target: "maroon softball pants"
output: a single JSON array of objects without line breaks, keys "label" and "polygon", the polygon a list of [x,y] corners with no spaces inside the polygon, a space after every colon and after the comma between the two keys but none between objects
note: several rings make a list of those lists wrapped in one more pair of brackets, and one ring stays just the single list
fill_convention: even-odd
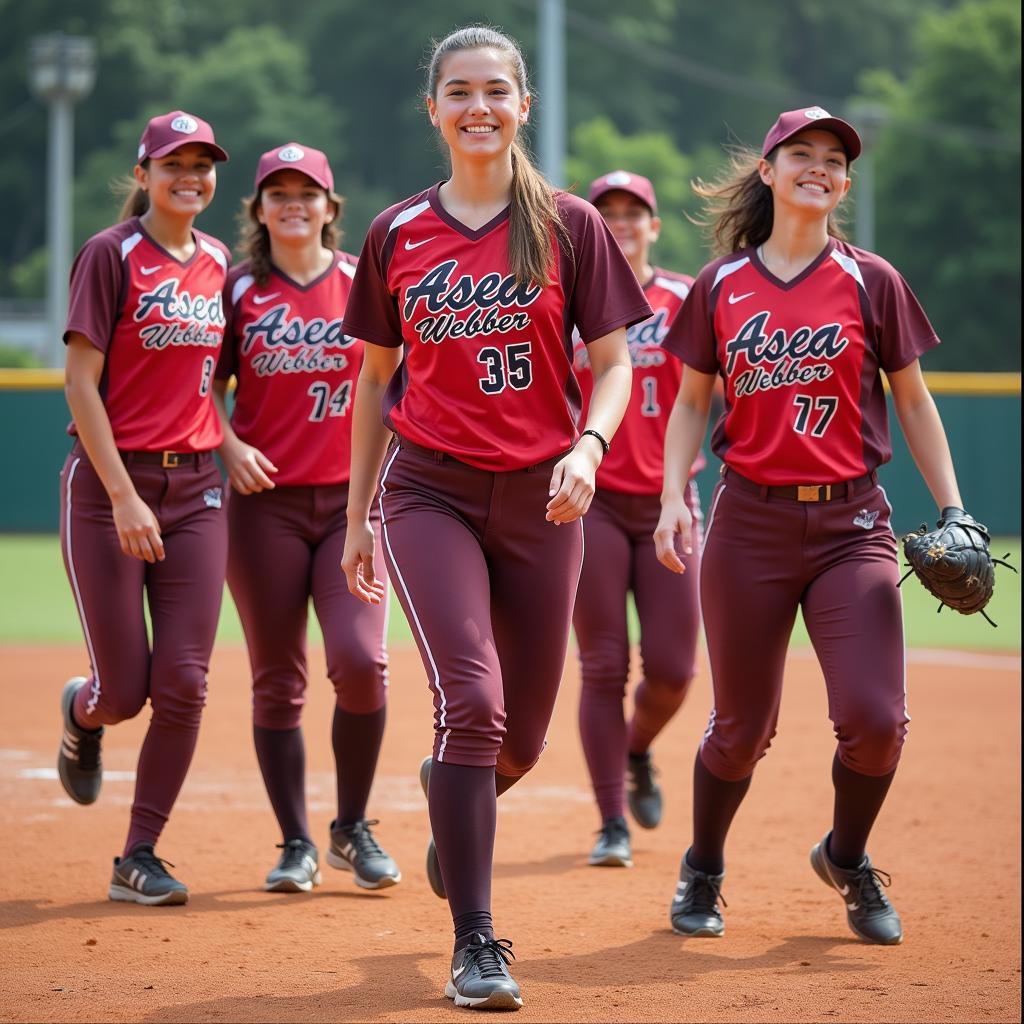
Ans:
[{"label": "maroon softball pants", "polygon": [[499,773],[513,778],[529,772],[542,752],[564,664],[572,609],[582,561],[582,524],[556,525],[545,520],[550,475],[557,458],[520,471],[490,473],[403,441],[390,447],[381,475],[380,503],[384,552],[392,582],[412,626],[434,698],[436,761],[469,766],[496,766]]},{"label": "maroon softball pants", "polygon": [[[327,672],[335,691],[337,707],[352,714],[370,714],[385,706],[387,677],[386,635],[388,599],[372,607],[352,598],[339,567],[345,542],[348,484],[282,487],[249,495],[231,492],[228,512],[229,532],[228,583],[245,632],[253,678],[253,721],[257,727],[286,731],[299,727],[307,684],[307,618],[310,598],[324,637]],[[383,560],[378,554],[377,574],[385,579]]]},{"label": "maroon softball pants", "polygon": [[[207,675],[223,592],[227,544],[227,527],[221,478],[210,453],[189,457],[175,468],[162,468],[158,453],[124,453],[125,462],[138,494],[158,518],[166,559],[151,565],[121,552],[107,492],[78,444],[66,461],[61,476],[61,541],[65,565],[82,624],[92,672],[89,686],[81,687],[72,712],[83,728],[97,728],[135,717],[150,700],[153,715],[140,753],[127,850],[140,842],[156,843],[180,790],[193,755],[207,689]],[[144,600],[149,610],[153,639],[147,635]]]},{"label": "maroon softball pants", "polygon": [[850,770],[868,776],[885,776],[897,767],[907,726],[903,629],[896,541],[890,525],[891,508],[873,477],[836,488],[840,496],[830,501],[805,502],[779,497],[727,469],[715,492],[709,514],[701,568],[701,604],[713,679],[714,706],[701,749],[702,762],[711,773],[728,782],[747,778],[768,748],[776,730],[786,654],[797,611],[801,611],[825,678],[829,714],[837,738],[839,759]]},{"label": "maroon softball pants", "polygon": [[[634,495],[599,489],[583,522],[586,552],[572,620],[578,644],[582,679],[579,708],[579,726],[584,753],[602,820],[623,815],[626,754],[643,754],[683,702],[696,669],[696,648],[700,622],[698,583],[702,515],[694,481],[689,482],[685,499],[694,517],[693,554],[683,555],[681,539],[677,548],[687,570],[683,575],[666,572],[656,558],[653,536],[660,514],[659,495]],[[627,726],[624,709],[630,658],[626,599],[632,591],[640,625],[641,678],[634,691],[634,712]]]}]

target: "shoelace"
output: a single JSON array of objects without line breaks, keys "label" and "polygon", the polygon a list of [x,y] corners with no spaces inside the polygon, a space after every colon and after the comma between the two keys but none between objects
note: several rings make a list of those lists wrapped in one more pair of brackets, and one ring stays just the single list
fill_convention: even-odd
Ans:
[{"label": "shoelace", "polygon": [[620,839],[629,840],[629,834],[628,827],[624,826],[621,822],[613,820],[605,823],[595,834],[610,842]]},{"label": "shoelace", "polygon": [[150,875],[156,878],[173,878],[166,869],[166,867],[175,868],[175,864],[157,857],[152,849],[144,848],[139,848],[131,853],[131,859],[135,860],[140,866],[144,866],[148,871]]},{"label": "shoelace", "polygon": [[466,967],[477,964],[481,978],[504,978],[507,972],[506,967],[516,956],[510,951],[513,944],[509,939],[489,939],[482,943],[472,943],[468,946],[464,962]]},{"label": "shoelace", "polygon": [[851,879],[852,884],[857,887],[858,901],[862,907],[870,913],[889,909],[891,905],[881,888],[891,886],[892,880],[890,874],[872,866],[868,866]]},{"label": "shoelace", "polygon": [[356,855],[362,858],[386,855],[371,832],[370,827],[380,823],[378,819],[364,820],[356,823],[347,830],[349,836],[356,850]]},{"label": "shoelace", "polygon": [[684,905],[689,910],[705,913],[717,913],[716,905],[719,901],[723,907],[729,906],[721,893],[721,883],[716,883],[708,875],[698,874],[687,885]]},{"label": "shoelace", "polygon": [[307,854],[309,845],[300,839],[293,839],[275,846],[284,851],[279,867],[286,870],[303,866],[303,859]]},{"label": "shoelace", "polygon": [[102,731],[95,732],[82,730],[78,735],[77,758],[79,769],[83,771],[96,771],[100,764],[101,742]]}]

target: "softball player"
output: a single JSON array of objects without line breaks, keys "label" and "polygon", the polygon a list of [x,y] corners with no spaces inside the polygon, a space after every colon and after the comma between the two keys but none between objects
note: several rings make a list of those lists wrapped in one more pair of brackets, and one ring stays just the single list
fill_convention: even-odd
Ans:
[{"label": "softball player", "polygon": [[[83,805],[97,800],[102,777],[100,750],[104,727],[136,716],[149,700],[154,711],[139,759],[130,827],[121,858],[115,858],[109,898],[146,904],[187,903],[188,888],[171,876],[153,851],[187,772],[193,754],[206,693],[208,665],[220,609],[226,558],[226,524],[220,476],[212,455],[223,436],[210,394],[225,325],[221,294],[229,262],[228,250],[218,241],[193,228],[194,218],[211,202],[216,186],[215,162],[228,159],[208,123],[181,110],[151,119],[140,140],[134,190],[123,208],[121,222],[91,238],[79,252],[71,272],[65,389],[77,439],[61,474],[61,539],[65,565],[81,619],[92,676],[69,680],[62,694],[63,737],[58,758],[59,776],[68,795]],[[153,624],[150,644],[143,612],[144,598]]]},{"label": "softball player", "polygon": [[666,434],[663,510],[656,534],[659,559],[677,573],[683,567],[671,544],[677,531],[691,547],[691,515],[683,497],[686,475],[703,436],[715,373],[724,379],[726,404],[712,441],[725,466],[709,512],[701,572],[701,603],[713,677],[714,709],[697,758],[694,783],[694,841],[684,856],[670,921],[680,935],[722,935],[719,901],[726,831],[775,732],[788,639],[799,607],[824,673],[838,749],[832,765],[835,800],[832,830],[811,851],[817,876],[843,896],[851,929],[865,942],[894,945],[902,940],[901,920],[883,891],[890,878],[873,866],[864,849],[894,775],[906,730],[904,656],[896,543],[890,524],[890,507],[874,471],[892,456],[880,370],[888,379],[898,417],[923,477],[940,508],[962,505],[943,428],[922,376],[918,358],[939,342],[922,309],[901,276],[880,257],[847,244],[833,222],[834,212],[850,187],[849,166],[862,150],[855,128],[816,106],[782,113],[757,152],[736,156],[731,171],[715,186],[697,188],[710,204],[715,239],[727,254],[703,269],[665,343],[688,365]]},{"label": "softball player", "polygon": [[[310,147],[291,142],[263,154],[258,165],[253,196],[244,204],[248,227],[243,245],[249,258],[231,270],[225,286],[226,338],[215,385],[225,438],[221,453],[234,492],[229,503],[228,582],[243,624],[253,676],[253,732],[258,761],[282,835],[280,860],[266,877],[266,890],[308,891],[320,882],[318,850],[310,838],[305,801],[305,753],[300,721],[307,681],[306,624],[310,597],[324,635],[328,674],[336,693],[332,738],[337,774],[338,812],[330,830],[329,865],[352,871],[357,885],[371,890],[395,885],[402,877],[393,860],[378,846],[365,813],[384,729],[387,670],[385,643],[387,601],[369,607],[352,601],[337,568],[345,541],[351,407],[363,344],[343,332],[341,322],[355,270],[355,258],[335,250],[339,235],[333,225],[342,207],[326,155]],[[229,423],[222,399],[230,376],[237,377],[236,403]]]},{"label": "softball player", "polygon": [[[697,555],[682,555],[687,573],[670,577],[657,563],[652,534],[659,517],[664,431],[683,370],[679,359],[662,348],[663,340],[694,279],[651,266],[648,256],[661,228],[654,189],[649,179],[619,169],[593,181],[587,198],[597,207],[627,259],[655,314],[652,318],[627,330],[627,338],[633,369],[633,392],[614,447],[600,466],[594,500],[584,522],[586,553],[573,615],[582,671],[578,726],[603,826],[588,861],[595,866],[632,866],[630,835],[624,816],[624,768],[628,768],[630,811],[643,828],[655,828],[661,820],[662,796],[651,759],[650,744],[681,705],[694,672],[698,626]],[[642,678],[635,690],[634,713],[628,725],[622,712],[630,661],[625,599],[633,591],[641,627]],[[586,402],[591,381],[586,347],[576,336],[575,365]],[[695,485],[691,479],[685,493],[693,516],[701,518]],[[700,454],[690,476],[705,465]]]},{"label": "softball player", "polygon": [[[344,330],[367,341],[354,412],[349,528],[343,561],[351,591],[366,601],[380,601],[369,512],[379,473],[382,538],[389,573],[415,632],[435,702],[435,743],[429,771],[429,810],[440,874],[454,920],[455,948],[446,994],[460,1006],[494,1008],[522,1006],[519,987],[507,972],[511,943],[493,936],[490,893],[496,797],[531,769],[540,756],[562,669],[582,553],[581,517],[591,502],[595,472],[628,401],[630,373],[624,329],[652,315],[647,302],[603,221],[591,205],[549,188],[515,140],[531,108],[524,63],[516,43],[494,30],[474,27],[453,32],[433,50],[426,93],[429,115],[451,152],[452,177],[378,215],[364,245],[344,322]],[[572,368],[572,325],[589,345],[595,383],[586,430],[576,432],[581,396]]]}]

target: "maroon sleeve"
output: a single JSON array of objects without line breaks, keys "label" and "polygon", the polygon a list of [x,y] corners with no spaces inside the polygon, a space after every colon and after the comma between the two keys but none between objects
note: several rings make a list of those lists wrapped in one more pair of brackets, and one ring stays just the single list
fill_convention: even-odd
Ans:
[{"label": "maroon sleeve", "polygon": [[861,252],[859,256],[870,255],[870,259],[860,263],[868,296],[880,367],[887,372],[895,372],[909,365],[940,342],[922,307],[904,279],[892,266],[879,257]]},{"label": "maroon sleeve", "polygon": [[710,293],[713,276],[713,265],[704,269],[694,282],[678,313],[673,321],[663,342],[663,348],[679,358],[683,363],[702,373],[715,375],[720,369],[717,341],[714,330],[714,319]]},{"label": "maroon sleeve", "polygon": [[227,380],[238,372],[238,350],[235,332],[235,313],[233,294],[236,283],[248,270],[248,262],[233,267],[228,271],[223,291],[223,310],[225,318],[224,338],[215,372],[215,380]]},{"label": "maroon sleeve", "polygon": [[558,198],[558,206],[567,230],[572,248],[569,265],[573,280],[569,300],[570,316],[584,342],[588,344],[618,329],[642,322],[652,316],[653,312],[633,272],[607,226],[595,207],[574,196],[562,193]]},{"label": "maroon sleeve", "polygon": [[82,248],[76,257],[71,270],[67,321],[63,338],[66,343],[71,332],[81,333],[100,351],[106,353],[119,315],[124,277],[124,266],[117,239],[108,230],[91,238]]},{"label": "maroon sleeve", "polygon": [[377,217],[371,225],[356,264],[356,271],[347,303],[342,328],[345,334],[383,347],[400,347],[404,342],[397,300],[388,289],[386,260],[384,251],[388,241],[388,226],[393,217],[393,208]]}]

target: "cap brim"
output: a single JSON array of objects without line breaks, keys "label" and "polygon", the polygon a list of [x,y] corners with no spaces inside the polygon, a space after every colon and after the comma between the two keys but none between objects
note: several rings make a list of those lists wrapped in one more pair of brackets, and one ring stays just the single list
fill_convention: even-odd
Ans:
[{"label": "cap brim", "polygon": [[296,171],[304,175],[320,187],[324,189],[328,192],[333,192],[333,183],[328,183],[304,168],[298,167],[294,165],[282,164],[271,168],[261,175],[256,178],[254,189],[258,191],[265,181],[274,174],[283,171]]},{"label": "cap brim", "polygon": [[176,141],[157,148],[145,154],[143,158],[160,158],[186,145],[193,144],[205,145],[212,153],[215,161],[227,162],[229,157],[226,151],[214,142],[202,139],[185,139],[181,141]]},{"label": "cap brim", "polygon": [[858,133],[849,123],[839,118],[831,117],[815,120],[809,120],[806,124],[802,124],[788,135],[779,141],[774,148],[787,142],[802,131],[821,130],[830,132],[838,137],[845,151],[849,162],[855,160],[862,153],[862,143]]},{"label": "cap brim", "polygon": [[627,186],[621,185],[606,185],[590,192],[588,196],[588,201],[593,205],[601,198],[607,194],[616,191],[625,193],[633,197],[644,204],[652,213],[656,215],[656,207],[651,205],[648,199],[636,191]]}]

